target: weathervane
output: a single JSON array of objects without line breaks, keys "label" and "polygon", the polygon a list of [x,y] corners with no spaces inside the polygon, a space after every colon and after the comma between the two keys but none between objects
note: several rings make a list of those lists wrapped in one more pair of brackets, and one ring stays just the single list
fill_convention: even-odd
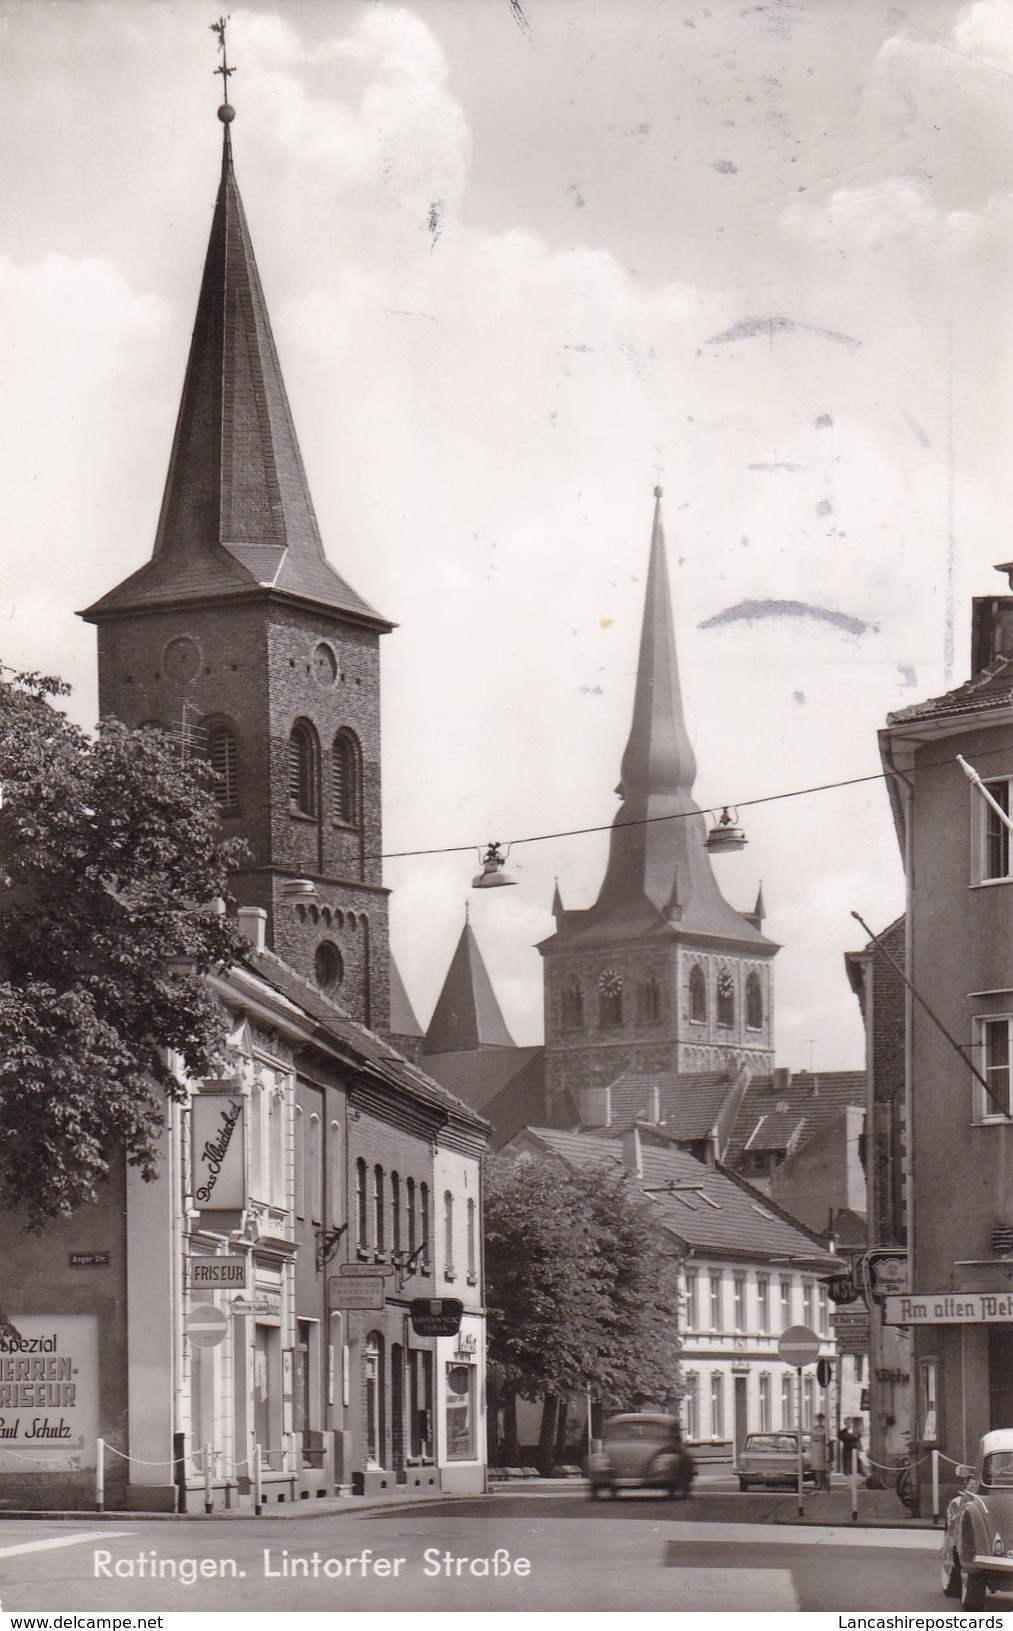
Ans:
[{"label": "weathervane", "polygon": [[225,15],[210,25],[210,29],[218,35],[219,45],[222,61],[212,72],[222,75],[223,83],[223,107],[218,111],[221,118],[227,108],[232,116],[228,98],[228,79],[236,70],[228,65],[226,46],[226,28],[229,17]]}]

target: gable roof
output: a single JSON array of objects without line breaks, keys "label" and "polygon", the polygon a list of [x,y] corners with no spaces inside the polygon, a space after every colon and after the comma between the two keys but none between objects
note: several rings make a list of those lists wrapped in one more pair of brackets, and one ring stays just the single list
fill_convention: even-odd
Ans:
[{"label": "gable roof", "polygon": [[843,1107],[851,1105],[866,1108],[867,1080],[865,1071],[783,1073],[753,1078],[746,1087],[723,1157],[725,1164],[734,1165],[746,1149],[791,1150],[800,1149],[810,1137],[834,1121]]},{"label": "gable roof", "polygon": [[[662,1227],[692,1253],[714,1253],[742,1260],[770,1261],[782,1257],[828,1269],[835,1260],[817,1237],[743,1180],[720,1167],[708,1166],[681,1150],[651,1143],[648,1137],[640,1137],[642,1176],[630,1179],[649,1196]],[[542,1127],[528,1127],[514,1141],[572,1164],[624,1166],[621,1141],[591,1133],[570,1133]],[[676,1192],[666,1193],[669,1184]]]},{"label": "gable roof", "polygon": [[225,126],[221,175],[166,484],[152,559],[82,614],[91,621],[126,612],[269,593],[322,606],[382,632],[391,627],[336,572],[325,558],[233,166],[229,128]]}]

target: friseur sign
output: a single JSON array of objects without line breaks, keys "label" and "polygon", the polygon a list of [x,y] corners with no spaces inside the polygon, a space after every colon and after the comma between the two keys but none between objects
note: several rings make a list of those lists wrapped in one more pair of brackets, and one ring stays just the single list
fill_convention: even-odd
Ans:
[{"label": "friseur sign", "polygon": [[961,1292],[916,1293],[887,1295],[884,1307],[884,1323],[888,1325],[989,1324],[1013,1323],[1013,1293]]}]

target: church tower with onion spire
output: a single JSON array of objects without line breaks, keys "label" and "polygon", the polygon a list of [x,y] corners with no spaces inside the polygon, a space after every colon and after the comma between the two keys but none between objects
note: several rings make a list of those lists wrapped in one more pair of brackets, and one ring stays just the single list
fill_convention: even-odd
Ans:
[{"label": "church tower with onion spire", "polygon": [[[158,725],[210,762],[225,835],[245,837],[251,857],[230,885],[240,906],[263,909],[266,946],[336,999],[358,1022],[382,1031],[389,1025],[388,899],[382,884],[379,637],[392,627],[336,572],[324,553],[234,169],[231,134],[234,111],[227,98],[218,113],[223,125],[222,167],[153,557],[81,615],[98,626],[100,709],[131,726]],[[222,75],[228,88],[222,31]]]},{"label": "church tower with onion spire", "polygon": [[565,910],[557,888],[554,904],[555,933],[538,947],[544,959],[546,1085],[549,1105],[588,1087],[608,1085],[625,1073],[659,1074],[720,1071],[748,1064],[755,1073],[768,1072],[773,1063],[772,960],[779,947],[762,933],[762,899],[748,915],[735,910],[720,893],[706,845],[707,825],[692,795],[697,765],[686,727],[679,679],[661,507],[661,488],[656,488],[652,537],[630,733],[621,764],[620,807],[613,822],[606,873],[595,905],[583,910]]}]

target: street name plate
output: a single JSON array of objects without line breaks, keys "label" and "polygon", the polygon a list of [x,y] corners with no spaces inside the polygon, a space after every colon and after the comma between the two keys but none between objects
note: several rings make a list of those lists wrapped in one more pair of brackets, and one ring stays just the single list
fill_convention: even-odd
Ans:
[{"label": "street name plate", "polygon": [[332,1308],[350,1310],[382,1310],[385,1304],[384,1281],[380,1275],[368,1277],[331,1276],[328,1280],[328,1300]]},{"label": "street name plate", "polygon": [[992,1293],[946,1292],[926,1293],[888,1294],[884,1301],[884,1323],[890,1325],[983,1324],[1013,1324],[1013,1292]]},{"label": "street name plate", "polygon": [[369,1278],[380,1277],[385,1278],[393,1276],[394,1270],[390,1264],[377,1264],[373,1265],[352,1263],[338,1264],[338,1272],[340,1276],[351,1278]]}]

